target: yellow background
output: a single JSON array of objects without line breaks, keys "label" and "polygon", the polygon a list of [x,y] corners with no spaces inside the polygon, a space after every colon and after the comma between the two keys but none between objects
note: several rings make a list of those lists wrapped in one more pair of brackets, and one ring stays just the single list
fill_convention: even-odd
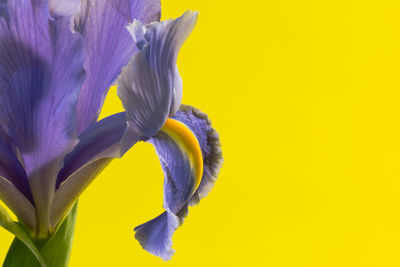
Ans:
[{"label": "yellow background", "polygon": [[[271,1],[163,0],[163,19],[180,16],[187,9],[200,10],[199,23],[181,51],[178,63],[184,83],[184,103],[193,105],[208,113],[215,127],[220,133],[225,160],[219,179],[213,191],[200,205],[190,209],[189,217],[173,238],[176,253],[171,261],[166,263],[142,250],[133,236],[133,227],[159,214],[162,210],[162,171],[152,145],[142,143],[135,146],[123,159],[114,161],[82,196],[70,266],[287,266],[400,266],[400,130],[399,126],[400,116],[400,3],[395,1]],[[110,92],[102,116],[122,110],[114,88]],[[0,230],[0,259],[4,257],[12,238],[6,231]]]}]

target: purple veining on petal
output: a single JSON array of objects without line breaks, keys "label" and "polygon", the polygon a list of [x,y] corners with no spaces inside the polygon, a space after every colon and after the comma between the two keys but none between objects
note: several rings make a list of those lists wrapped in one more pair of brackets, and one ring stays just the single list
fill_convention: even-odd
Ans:
[{"label": "purple veining on petal", "polygon": [[[182,105],[173,118],[182,122],[191,130],[198,140],[203,156],[203,173],[201,182],[197,190],[193,193],[196,178],[190,164],[189,157],[168,133],[162,131],[149,140],[155,147],[161,163],[164,174],[164,207],[167,211],[154,219],[135,228],[135,236],[145,250],[165,260],[170,259],[174,251],[172,249],[172,236],[178,225],[182,224],[188,213],[188,205],[198,204],[201,198],[206,196],[213,186],[223,161],[218,134],[212,127],[207,115],[196,109],[190,106]],[[167,219],[167,215],[175,218],[175,220]]]},{"label": "purple veining on petal", "polygon": [[54,20],[49,16],[48,3],[44,0],[15,0],[7,2],[7,16],[0,18],[0,119],[2,127],[15,141],[21,153],[26,172],[30,180],[31,189],[40,219],[45,223],[55,184],[56,176],[63,163],[63,158],[74,146],[77,142],[76,125],[76,105],[80,88],[84,80],[83,61],[83,41],[80,35],[71,31],[69,19],[63,18]]},{"label": "purple veining on petal", "polygon": [[138,240],[143,248],[149,252],[165,260],[169,260],[174,252],[171,247],[172,245],[172,236],[179,224],[179,216],[182,209],[187,209],[187,205],[193,193],[196,183],[195,173],[192,168],[188,154],[164,131],[160,131],[157,135],[149,139],[148,142],[152,143],[156,149],[157,155],[159,156],[164,174],[164,207],[167,211],[156,218],[135,228],[135,236]]},{"label": "purple veining on petal", "polygon": [[75,22],[75,29],[84,36],[86,53],[84,67],[88,74],[79,97],[79,102],[77,107],[78,113],[78,125],[79,133],[81,133],[89,126],[96,121],[108,89],[117,78],[123,68],[129,61],[137,49],[126,27],[132,20],[137,19],[145,23],[149,23],[160,19],[160,0],[100,0],[94,1],[82,0],[80,11]]},{"label": "purple veining on petal", "polygon": [[175,113],[182,96],[182,83],[176,65],[179,50],[195,25],[197,18],[197,13],[189,11],[179,18],[175,20],[170,20],[145,26],[138,21],[134,22],[128,27],[136,44],[141,49],[124,69],[118,80],[118,94],[127,112],[127,119],[131,128],[135,131],[142,133],[143,136],[149,137],[153,136],[161,129],[167,118]]}]

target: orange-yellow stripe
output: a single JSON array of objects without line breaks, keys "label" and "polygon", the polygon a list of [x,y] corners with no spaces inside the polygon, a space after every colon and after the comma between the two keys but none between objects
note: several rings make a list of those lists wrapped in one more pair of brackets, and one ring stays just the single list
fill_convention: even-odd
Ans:
[{"label": "orange-yellow stripe", "polygon": [[161,130],[167,133],[188,155],[192,169],[194,170],[195,176],[195,187],[193,193],[195,192],[200,184],[202,178],[203,172],[203,159],[200,146],[198,140],[192,132],[187,126],[180,122],[176,120],[172,119],[168,119],[164,125]]}]

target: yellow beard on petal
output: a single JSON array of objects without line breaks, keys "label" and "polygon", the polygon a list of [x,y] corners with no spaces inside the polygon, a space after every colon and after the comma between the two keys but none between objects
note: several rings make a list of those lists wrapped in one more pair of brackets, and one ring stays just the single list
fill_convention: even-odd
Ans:
[{"label": "yellow beard on petal", "polygon": [[188,127],[184,124],[176,120],[168,118],[161,130],[169,135],[188,156],[190,161],[191,167],[195,174],[195,187],[193,193],[196,191],[200,184],[202,178],[203,172],[203,159],[201,149],[198,141],[196,137]]}]

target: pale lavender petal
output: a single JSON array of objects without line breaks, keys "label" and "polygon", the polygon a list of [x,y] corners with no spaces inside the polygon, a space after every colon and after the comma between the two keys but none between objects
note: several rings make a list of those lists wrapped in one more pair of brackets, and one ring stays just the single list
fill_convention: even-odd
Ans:
[{"label": "pale lavender petal", "polygon": [[86,0],[82,0],[80,11],[76,19],[75,24],[75,29],[83,35],[85,42],[85,50],[86,52],[84,66],[88,74],[79,97],[79,102],[77,107],[78,113],[78,125],[79,133],[81,133],[90,125],[96,121],[108,89],[116,79],[120,73],[122,69],[129,61],[136,51],[136,47],[126,27],[129,23],[135,19],[148,23],[159,20],[160,16],[160,0],[100,0],[94,1]]},{"label": "pale lavender petal", "polygon": [[0,198],[3,203],[16,215],[20,222],[24,224],[30,231],[34,232],[36,229],[36,211],[33,205],[16,187],[3,177],[0,176]]},{"label": "pale lavender petal", "polygon": [[78,141],[76,131],[76,105],[80,89],[84,79],[83,62],[83,43],[80,35],[70,31],[70,23],[68,19],[62,19],[52,20],[49,14],[47,0],[15,0],[7,2],[7,16],[0,17],[0,116],[1,124],[8,135],[12,136],[21,152],[27,174],[29,178],[32,192],[38,212],[39,220],[44,224],[39,227],[45,230],[49,207],[54,190],[57,174],[63,163],[63,159]]},{"label": "pale lavender petal", "polygon": [[160,130],[168,117],[174,114],[179,106],[182,95],[182,83],[177,70],[176,63],[179,50],[183,43],[191,32],[195,25],[197,18],[197,12],[188,12],[176,20],[170,20],[145,26],[137,20],[130,25],[129,29],[136,44],[141,51],[136,54],[124,69],[118,80],[118,94],[127,112],[127,118],[129,126],[135,131],[146,137],[152,137]]},{"label": "pale lavender petal", "polygon": [[202,198],[207,196],[210,191],[213,187],[215,183],[222,166],[223,160],[220,140],[219,135],[213,127],[212,128],[211,122],[206,114],[191,106],[185,105],[181,105],[180,110],[172,117],[175,119],[185,124],[195,135],[200,145],[203,157],[203,174],[201,182],[195,193],[190,200],[190,204],[193,205],[197,204]]},{"label": "pale lavender petal", "polygon": [[119,158],[131,147],[138,141],[141,140],[141,136],[136,135],[127,129],[127,125],[125,117],[125,113],[119,113],[104,119],[92,125],[84,132],[80,136],[80,142],[70,154],[65,159],[63,168],[58,175],[57,188],[52,207],[51,223],[55,226],[63,217],[79,196],[83,191],[99,173],[103,169],[110,163],[113,158]]},{"label": "pale lavender petal", "polygon": [[55,17],[62,16],[66,16],[71,17],[78,11],[80,4],[81,0],[49,0],[49,7],[51,15]]}]

